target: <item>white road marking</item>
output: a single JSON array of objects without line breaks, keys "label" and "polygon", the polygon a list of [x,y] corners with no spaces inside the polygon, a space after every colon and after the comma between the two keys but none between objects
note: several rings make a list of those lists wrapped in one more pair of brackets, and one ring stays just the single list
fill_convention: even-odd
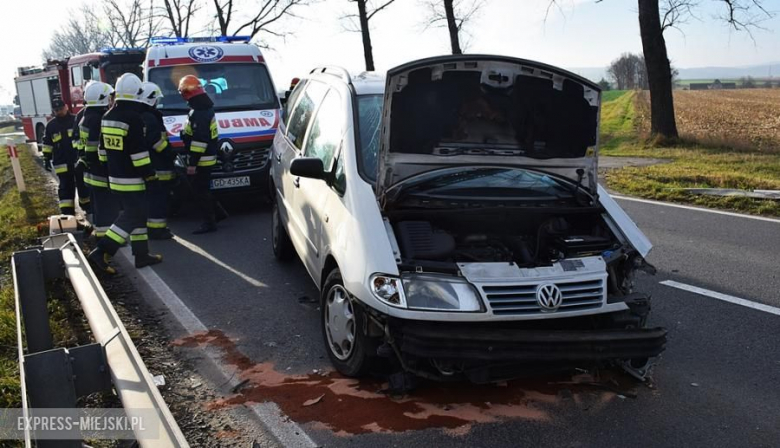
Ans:
[{"label": "white road marking", "polygon": [[[136,272],[144,284],[141,291],[143,295],[151,295],[165,305],[173,316],[187,333],[207,333],[208,329],[202,322],[156,273],[152,268],[134,269],[132,255],[129,248],[124,248],[119,251],[124,272]],[[268,431],[285,447],[302,448],[313,448],[318,446],[299,425],[283,414],[276,404],[269,402],[260,404],[246,405],[260,420]],[[240,381],[234,373],[227,370],[223,364],[220,351],[212,350],[202,350],[216,367],[230,387],[237,385]]]},{"label": "white road marking", "polygon": [[200,247],[193,243],[184,239],[179,236],[174,236],[175,241],[191,251],[203,257],[234,274],[247,282],[253,286],[258,287],[267,287],[267,285],[241,272],[218,259]]},{"label": "white road marking", "polygon": [[755,302],[729,295],[701,288],[670,280],[660,282],[660,283],[667,286],[706,296],[719,300],[735,304],[776,315],[780,316],[780,308],[775,307]]},{"label": "white road marking", "polygon": [[645,203],[655,205],[671,207],[691,210],[728,216],[750,219],[780,224],[780,219],[742,214],[738,213],[724,211],[691,206],[673,203],[657,201],[618,195],[610,195],[615,199],[636,202]]}]

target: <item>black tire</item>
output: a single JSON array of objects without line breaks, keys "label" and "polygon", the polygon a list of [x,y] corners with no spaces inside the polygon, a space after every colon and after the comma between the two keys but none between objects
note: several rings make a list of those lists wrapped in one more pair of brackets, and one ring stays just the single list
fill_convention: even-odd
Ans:
[{"label": "black tire", "polygon": [[[348,377],[362,377],[371,371],[375,360],[377,341],[364,334],[364,330],[367,326],[365,321],[367,317],[362,307],[345,289],[339,268],[336,268],[330,272],[325,281],[321,294],[321,312],[322,334],[325,347],[331,362],[338,372]],[[331,342],[329,326],[330,314],[329,302],[334,299],[337,291],[344,294],[344,298],[353,314],[354,339],[347,354]]]},{"label": "black tire", "polygon": [[274,200],[272,212],[272,246],[275,258],[280,261],[286,262],[292,260],[294,255],[294,248],[287,232],[282,222],[279,212],[277,202]]}]

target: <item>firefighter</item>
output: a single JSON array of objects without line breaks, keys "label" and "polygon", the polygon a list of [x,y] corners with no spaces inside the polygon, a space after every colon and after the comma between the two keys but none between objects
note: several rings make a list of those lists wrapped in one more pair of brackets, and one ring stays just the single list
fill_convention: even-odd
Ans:
[{"label": "firefighter", "polygon": [[45,160],[44,166],[49,171],[53,168],[59,180],[58,193],[60,213],[70,215],[75,215],[75,199],[77,186],[79,190],[80,201],[86,208],[89,203],[89,195],[82,182],[76,182],[75,167],[79,155],[73,144],[74,137],[73,132],[75,120],[73,115],[69,111],[68,106],[59,98],[55,98],[52,102],[52,107],[55,117],[47,123],[42,144],[42,150]]},{"label": "firefighter", "polygon": [[92,216],[93,234],[98,240],[103,237],[118,215],[120,206],[118,198],[111,194],[105,161],[107,161],[105,151],[100,149],[100,132],[103,115],[107,112],[114,94],[114,89],[108,84],[100,82],[92,82],[85,88],[84,99],[85,105],[83,118],[79,121],[79,134],[85,162],[84,181],[89,187],[92,199]]},{"label": "firefighter", "polygon": [[227,215],[222,207],[215,200],[210,190],[210,179],[211,171],[217,160],[218,129],[212,101],[206,93],[199,79],[193,75],[187,75],[180,79],[178,89],[184,100],[188,102],[190,109],[187,122],[181,135],[188,158],[187,174],[190,179],[198,202],[202,212],[203,222],[192,234],[200,234],[217,231],[216,221],[224,219]]},{"label": "firefighter", "polygon": [[127,72],[117,80],[115,92],[116,98],[115,104],[103,117],[101,124],[100,149],[106,152],[109,187],[114,197],[119,199],[122,209],[117,218],[107,231],[105,237],[101,238],[97,246],[89,255],[89,260],[100,270],[109,274],[116,274],[115,269],[108,264],[110,258],[129,240],[135,260],[135,267],[140,268],[162,262],[162,256],[149,253],[146,222],[147,212],[146,197],[146,183],[154,180],[155,173],[151,163],[150,155],[144,144],[144,126],[141,115],[146,106],[141,100],[142,82],[136,75]]},{"label": "firefighter", "polygon": [[173,235],[167,225],[168,201],[174,178],[174,162],[176,155],[169,145],[167,132],[165,128],[162,114],[156,109],[156,104],[163,95],[161,89],[156,84],[144,81],[142,89],[141,100],[148,106],[142,115],[145,126],[145,145],[150,154],[152,165],[156,173],[156,180],[149,183],[147,192],[148,208],[147,226],[150,239],[171,239]]},{"label": "firefighter", "polygon": [[87,215],[88,221],[92,222],[92,218],[89,216],[92,212],[91,191],[85,182],[84,175],[86,168],[86,164],[84,152],[84,147],[80,138],[80,133],[79,124],[83,117],[86,108],[82,107],[76,115],[74,121],[72,132],[72,136],[73,146],[77,153],[77,160],[74,169],[76,188],[79,193],[78,203],[81,208]]}]

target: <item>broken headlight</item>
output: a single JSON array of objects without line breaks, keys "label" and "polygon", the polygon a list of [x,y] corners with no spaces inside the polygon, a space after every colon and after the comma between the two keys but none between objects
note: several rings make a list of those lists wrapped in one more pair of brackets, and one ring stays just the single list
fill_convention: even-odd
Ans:
[{"label": "broken headlight", "polygon": [[403,277],[403,287],[408,309],[437,311],[468,312],[480,312],[485,311],[477,291],[471,284],[460,278],[448,276],[421,274],[414,274]]},{"label": "broken headlight", "polygon": [[370,279],[370,289],[374,296],[381,301],[389,305],[402,308],[406,308],[406,304],[403,286],[399,278],[387,276],[379,274],[375,274]]}]

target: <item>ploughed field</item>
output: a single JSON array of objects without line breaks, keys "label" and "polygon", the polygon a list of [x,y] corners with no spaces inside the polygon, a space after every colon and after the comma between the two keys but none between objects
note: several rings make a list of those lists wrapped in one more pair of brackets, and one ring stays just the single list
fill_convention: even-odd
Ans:
[{"label": "ploughed field", "polygon": [[[738,150],[759,151],[765,153],[780,153],[780,89],[749,89],[690,91],[678,90],[674,92],[674,97],[678,129],[682,137],[705,144],[723,145]],[[649,112],[648,93],[643,91],[641,97],[644,103],[641,108]]]}]

